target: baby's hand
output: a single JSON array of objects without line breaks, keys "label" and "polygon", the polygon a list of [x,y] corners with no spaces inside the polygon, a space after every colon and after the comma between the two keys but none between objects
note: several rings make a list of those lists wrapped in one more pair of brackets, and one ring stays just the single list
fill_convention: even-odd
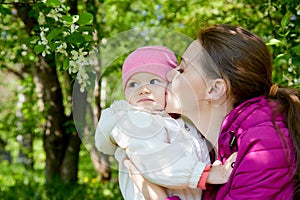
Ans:
[{"label": "baby's hand", "polygon": [[125,158],[123,161],[124,166],[129,170],[129,175],[131,179],[135,184],[135,185],[140,191],[143,195],[145,199],[146,200],[158,200],[165,199],[168,197],[164,188],[149,181],[145,179],[142,175],[138,170],[134,164],[128,159],[130,158]]},{"label": "baby's hand", "polygon": [[227,182],[229,178],[231,173],[234,166],[235,161],[237,156],[237,152],[235,152],[229,157],[223,165],[221,163],[219,160],[215,161],[212,166],[208,175],[207,181],[206,182],[210,184],[223,184]]}]

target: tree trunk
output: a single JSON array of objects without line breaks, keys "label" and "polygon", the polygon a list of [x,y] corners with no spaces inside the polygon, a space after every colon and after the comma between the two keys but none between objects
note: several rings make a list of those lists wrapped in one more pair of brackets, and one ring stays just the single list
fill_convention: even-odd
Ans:
[{"label": "tree trunk", "polygon": [[[40,61],[35,68],[34,78],[36,85],[37,94],[41,100],[40,107],[41,105],[46,117],[46,123],[45,123],[43,139],[44,145],[44,149],[46,153],[46,178],[47,182],[53,181],[55,177],[60,178],[60,167],[63,161],[65,149],[66,149],[66,134],[63,125],[66,121],[63,104],[62,93],[57,76],[56,67],[48,65],[45,60],[41,55],[40,57]],[[55,60],[51,60],[53,61],[48,62],[53,65]]]},{"label": "tree trunk", "polygon": [[[91,157],[95,168],[98,173],[104,180],[108,180],[111,178],[110,165],[108,155],[98,152],[97,151],[95,147],[94,146],[91,150]],[[98,66],[95,67],[95,73],[96,75],[94,93],[95,104],[94,111],[94,117],[93,115],[94,121],[94,127],[97,127],[98,121],[99,121],[102,109],[101,106],[101,81],[100,77],[101,71],[100,62],[98,62]]]},{"label": "tree trunk", "polygon": [[[77,131],[81,138],[83,142],[86,146],[90,152],[90,156],[93,163],[95,169],[100,177],[104,180],[110,180],[111,176],[110,167],[110,163],[107,155],[103,154],[96,150],[94,143],[94,130],[87,127],[88,126],[92,126],[96,127],[99,119],[99,112],[101,112],[99,102],[100,98],[99,93],[94,91],[95,105],[94,111],[91,105],[87,101],[87,92],[79,92],[80,85],[76,82],[74,86],[73,95],[72,93],[73,101],[73,108],[74,120],[76,124]],[[92,123],[86,123],[86,115],[90,115],[89,119],[93,119]],[[98,90],[99,86],[95,86],[96,90]]]},{"label": "tree trunk", "polygon": [[[38,105],[45,115],[46,120],[43,138],[44,145],[44,149],[46,153],[46,181],[51,182],[56,178],[69,182],[77,181],[78,164],[80,147],[81,142],[80,138],[76,133],[74,125],[64,112],[63,98],[56,67],[53,55],[47,55],[46,59],[40,55],[39,60],[34,69],[34,79],[39,100]],[[108,157],[102,154],[96,153],[94,147],[92,147],[91,156],[96,170],[103,179],[110,179],[110,171]],[[19,16],[25,24],[26,31],[30,35],[34,26],[38,24],[37,20],[29,14],[32,8],[31,8],[30,4],[14,4]],[[77,0],[69,0],[72,15],[77,13]],[[95,114],[96,120],[98,120],[101,112],[100,106],[96,106]],[[100,98],[100,94],[96,94],[95,99]],[[94,5],[94,0],[90,2]],[[95,159],[95,154],[98,157]]]},{"label": "tree trunk", "polygon": [[[67,142],[67,146],[65,151],[65,155],[61,166],[61,178],[66,182],[77,182],[78,178],[78,168],[79,156],[81,140],[76,132],[71,132],[73,133],[68,133]],[[74,126],[72,122],[71,126]],[[72,129],[75,129],[73,128],[69,127]]]},{"label": "tree trunk", "polygon": [[[69,123],[70,121],[66,116],[64,112],[63,98],[54,58],[49,55],[46,60],[43,56],[39,56],[39,61],[34,68],[34,80],[36,85],[36,89],[39,99],[39,105],[46,117],[43,137],[44,147],[46,154],[46,181],[51,182],[57,178],[66,182],[77,181],[78,163],[80,144],[80,140],[75,130],[73,123]],[[26,31],[30,35],[34,26],[38,24],[37,20],[29,14],[32,8],[29,4],[15,4],[15,8],[17,9],[18,15],[22,20],[24,22]]]},{"label": "tree trunk", "polygon": [[111,177],[110,164],[108,155],[106,155],[100,152],[93,146],[90,153],[91,153],[91,158],[95,169],[102,179],[103,180],[110,180]]},{"label": "tree trunk", "polygon": [[47,182],[51,182],[55,179],[58,178],[66,182],[77,182],[78,166],[79,154],[81,141],[75,130],[71,117],[69,120],[65,115],[64,110],[62,93],[54,60],[48,59],[46,63],[44,58],[40,56],[40,61],[35,69],[35,80],[37,92],[42,98],[42,103],[39,105],[43,105],[45,114],[47,114],[43,139],[44,145],[44,149],[46,153],[46,178]]}]

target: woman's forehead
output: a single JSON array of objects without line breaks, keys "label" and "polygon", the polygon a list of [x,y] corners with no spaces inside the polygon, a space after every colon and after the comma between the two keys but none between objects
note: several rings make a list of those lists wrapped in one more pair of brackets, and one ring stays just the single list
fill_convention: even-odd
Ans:
[{"label": "woman's forehead", "polygon": [[183,59],[188,62],[191,62],[196,59],[194,58],[200,57],[202,51],[202,47],[199,41],[198,40],[194,40],[188,47],[182,56]]},{"label": "woman's forehead", "polygon": [[208,52],[204,49],[199,40],[194,40],[189,46],[184,53],[182,57],[182,59],[186,65],[192,66],[198,71],[207,75],[211,77],[222,77],[220,72],[217,66],[213,60],[210,56]]},{"label": "woman's forehead", "polygon": [[194,40],[189,46],[184,53],[182,57],[182,63],[183,63],[185,67],[192,66],[198,71],[201,71],[202,73],[202,70],[200,66],[202,65],[203,57],[203,48],[198,40]]}]

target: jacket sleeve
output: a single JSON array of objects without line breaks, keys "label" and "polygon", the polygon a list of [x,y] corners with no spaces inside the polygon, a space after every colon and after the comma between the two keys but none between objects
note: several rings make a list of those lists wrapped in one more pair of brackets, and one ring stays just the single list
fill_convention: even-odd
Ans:
[{"label": "jacket sleeve", "polygon": [[115,125],[115,118],[113,117],[113,113],[111,110],[111,108],[106,108],[108,109],[103,110],[101,114],[101,116],[96,129],[95,136],[95,145],[98,150],[106,154],[113,155],[116,150],[118,146],[116,144],[111,135],[112,130]]},{"label": "jacket sleeve", "polygon": [[190,156],[185,155],[180,158],[166,167],[162,168],[157,168],[155,171],[147,173],[143,173],[143,176],[150,181],[156,184],[169,188],[174,189],[197,188],[198,183],[205,168],[206,164],[203,163],[198,161],[194,158]]},{"label": "jacket sleeve", "polygon": [[196,188],[204,169],[206,165],[205,163],[199,162],[195,155],[194,155],[189,152],[189,148],[193,145],[193,141],[189,135],[180,133],[177,136],[172,143],[168,144],[161,145],[160,150],[145,154],[133,154],[129,156],[130,158],[141,172],[145,178],[154,183],[168,188],[177,189],[192,188]]},{"label": "jacket sleeve", "polygon": [[[291,143],[287,135],[288,135],[287,129],[282,129],[284,140],[276,133],[275,129],[271,126],[255,127],[250,129],[241,135],[239,143],[238,156],[229,182],[220,189],[217,199],[223,199],[227,200],[232,199],[289,199],[286,194],[282,194],[283,188],[290,187],[291,189],[293,171],[291,163],[295,156],[289,153],[293,152]],[[281,195],[285,195],[286,197],[277,198]],[[294,192],[290,191],[290,195]]]}]

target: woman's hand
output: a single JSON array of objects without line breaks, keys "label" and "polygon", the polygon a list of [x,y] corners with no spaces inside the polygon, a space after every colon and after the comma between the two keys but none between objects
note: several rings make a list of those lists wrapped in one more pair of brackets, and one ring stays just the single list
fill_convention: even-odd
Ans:
[{"label": "woman's hand", "polygon": [[137,169],[135,165],[127,158],[126,157],[123,161],[124,165],[128,168],[130,177],[133,181],[137,187],[143,195],[146,200],[163,200],[167,198],[167,195],[163,187],[160,186],[150,182],[144,178],[141,174]]},{"label": "woman's hand", "polygon": [[208,177],[206,182],[210,184],[223,184],[227,182],[230,176],[233,169],[234,163],[236,159],[237,155],[237,152],[235,152],[228,158],[224,164],[224,165],[218,160],[214,162],[209,172]]}]

